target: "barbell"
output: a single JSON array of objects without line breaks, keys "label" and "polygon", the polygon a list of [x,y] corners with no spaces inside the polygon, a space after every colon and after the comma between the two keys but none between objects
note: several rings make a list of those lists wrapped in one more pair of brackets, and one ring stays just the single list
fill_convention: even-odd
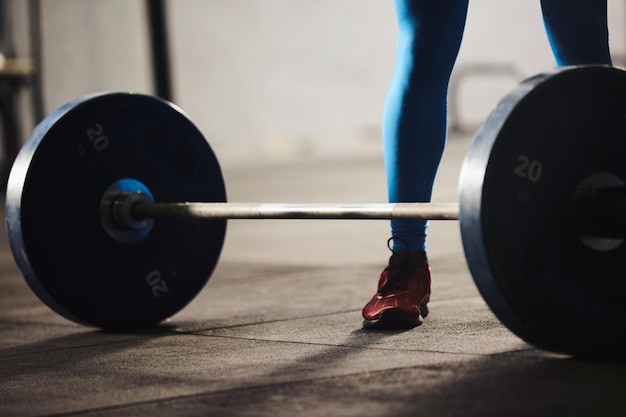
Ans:
[{"label": "barbell", "polygon": [[459,203],[333,204],[253,204],[228,203],[221,169],[210,145],[187,115],[174,104],[143,94],[109,93],[86,96],[67,103],[46,117],[27,139],[11,169],[6,194],[6,225],[14,259],[33,292],[52,309],[72,321],[109,330],[132,330],[152,326],[175,314],[191,301],[206,284],[218,261],[225,235],[227,219],[247,218],[260,219],[407,219],[460,220],[462,240],[468,266],[483,298],[502,323],[524,340],[542,349],[581,355],[614,355],[626,352],[626,281],[624,277],[626,200],[626,71],[606,66],[566,67],[528,78],[502,100],[477,131],[461,168]]}]

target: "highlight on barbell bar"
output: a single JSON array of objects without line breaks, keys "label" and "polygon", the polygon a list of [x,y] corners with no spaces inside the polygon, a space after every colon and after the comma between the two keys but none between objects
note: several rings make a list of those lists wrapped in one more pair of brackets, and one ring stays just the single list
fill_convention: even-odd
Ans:
[{"label": "highlight on barbell bar", "polygon": [[374,219],[459,220],[459,203],[398,203],[376,204],[283,204],[261,203],[213,203],[199,202],[177,203],[155,203],[137,202],[131,208],[131,216],[136,219],[142,219],[163,217],[220,219]]}]

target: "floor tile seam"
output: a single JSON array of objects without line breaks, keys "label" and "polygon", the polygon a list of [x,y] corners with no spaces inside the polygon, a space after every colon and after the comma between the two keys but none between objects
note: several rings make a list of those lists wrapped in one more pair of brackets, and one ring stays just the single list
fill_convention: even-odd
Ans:
[{"label": "floor tile seam", "polygon": [[[230,326],[225,326],[213,328],[199,329],[191,331],[179,330],[175,329],[162,331],[158,335],[159,338],[172,337],[177,337],[182,335],[195,336],[210,337],[211,335],[200,333],[204,331],[212,331],[259,325],[277,323],[306,318],[312,318],[347,313],[344,311],[302,317],[283,319],[254,323],[248,323]],[[65,351],[86,349],[105,346],[135,342],[137,340],[134,336],[139,337],[150,333],[145,332],[127,333],[131,339],[121,340],[83,345],[41,350],[30,352],[4,355],[0,355],[0,359],[9,358],[22,357],[32,355],[46,354]],[[65,325],[56,324],[56,326],[61,327]],[[11,347],[4,349],[5,350],[12,349]],[[17,345],[15,349],[20,348]],[[4,350],[1,347],[0,351]],[[20,324],[18,321],[16,324]]]},{"label": "floor tile seam", "polygon": [[58,314],[49,310],[46,314],[50,317],[63,319],[63,322],[43,322],[37,319],[32,320],[16,318],[12,318],[5,316],[0,319],[0,323],[5,323],[13,325],[24,326],[44,326],[47,328],[53,327],[60,328],[73,328],[77,326],[81,326],[81,328],[89,328],[89,327],[81,325],[70,320],[64,318]]},{"label": "floor tile seam", "polygon": [[[151,334],[147,332],[137,332],[135,333],[117,333],[117,335],[129,337],[127,339],[123,339],[112,341],[104,342],[73,346],[69,346],[50,349],[38,350],[29,352],[5,355],[0,355],[0,359],[21,357],[54,353],[68,351],[77,351],[87,349],[109,346],[134,343],[141,339],[141,335],[147,337]],[[170,330],[166,330],[158,333],[154,333],[150,340],[173,337],[177,337],[181,334]],[[18,345],[18,346],[6,348],[0,348],[0,350],[19,349],[24,345]],[[116,335],[116,333],[104,333],[102,334]]]},{"label": "floor tile seam", "polygon": [[104,333],[115,334],[114,332],[107,332],[99,327],[87,324],[80,323],[67,318],[49,309],[47,309],[45,318],[60,320],[57,322],[47,322],[36,319],[25,319],[17,317],[14,318],[5,316],[0,319],[0,323],[4,323],[17,326],[39,326],[47,328],[72,329],[87,331],[97,332],[99,331]]},{"label": "floor tile seam", "polygon": [[[65,347],[51,349],[39,350],[28,352],[4,355],[0,355],[0,359],[11,358],[16,358],[37,355],[45,355],[53,353],[63,352],[68,351],[76,351],[93,348],[109,346],[126,343],[132,342],[137,340],[120,340],[120,341],[90,344],[86,345]],[[161,337],[167,337],[166,335]],[[20,348],[18,346],[16,349]]]},{"label": "floor tile seam", "polygon": [[[208,328],[204,330],[210,330],[234,328],[266,324],[285,322],[295,320],[301,320],[311,318],[330,316],[339,314],[358,313],[362,312],[362,308],[352,308],[345,310],[321,313],[317,314],[307,315],[271,320],[258,322],[237,324],[233,325]],[[431,298],[427,306],[431,307],[438,303],[444,303],[457,301],[484,300],[479,294],[475,295],[457,295],[445,297],[438,294]]]},{"label": "floor tile seam", "polygon": [[260,275],[262,276],[271,274],[273,276],[283,276],[293,274],[301,274],[327,270],[328,269],[335,269],[331,266],[304,265],[300,264],[284,264],[276,265],[276,263],[261,264],[255,263],[245,263],[229,261],[219,263],[230,269],[231,268],[236,271],[251,271],[244,276],[236,277],[228,277],[228,271],[224,270],[219,270],[220,266],[218,266],[212,275],[211,279],[219,278],[223,282],[239,281],[254,278]]},{"label": "floor tile seam", "polygon": [[[30,300],[23,302],[12,304],[5,304],[0,307],[0,315],[4,315],[2,317],[3,320],[5,318],[4,314],[12,312],[31,312],[35,309],[45,309],[47,313],[51,311],[46,305],[46,304],[38,299],[36,300]],[[24,291],[29,291],[28,289]],[[18,314],[13,314],[16,316]]]},{"label": "floor tile seam", "polygon": [[[301,316],[258,322],[237,324],[228,326],[212,327],[189,331],[173,329],[159,333],[158,338],[173,337],[183,335],[209,337],[237,338],[226,335],[208,335],[201,332],[207,332],[224,330],[279,323],[345,314],[359,313],[361,309],[350,309],[311,315]],[[31,352],[3,355],[0,354],[0,359],[7,358],[22,357],[32,355],[46,354],[63,351],[89,349],[90,348],[122,344],[137,341],[133,338],[130,340],[122,340],[84,345],[40,350]],[[42,324],[31,321],[18,321],[7,320],[12,324],[21,325],[19,324],[54,326],[61,328],[69,328],[72,324],[51,323]],[[465,299],[467,300],[477,298],[475,295],[470,297],[456,297],[434,300],[431,301],[431,305],[440,302],[456,301]],[[273,342],[277,342],[276,340],[268,339],[241,338],[239,339]],[[130,336],[140,336],[147,333],[138,332],[127,334]],[[328,344],[328,346],[342,346],[351,347],[348,345],[338,345]]]},{"label": "floor tile seam", "polygon": [[[302,277],[302,275],[313,274],[328,275],[338,271],[349,276],[353,274],[355,276],[364,272],[376,274],[385,267],[380,263],[362,264],[361,266],[355,267],[351,264],[316,265],[312,264],[291,264],[281,263],[280,266],[276,266],[276,262],[265,264],[243,264],[237,261],[228,261],[230,265],[240,265],[233,270],[244,271],[249,268],[254,270],[254,273],[245,274],[244,276],[232,277],[228,277],[228,271],[216,271],[210,278],[207,284],[213,287],[218,287],[222,288],[234,283],[237,284],[248,281],[259,279],[265,279],[271,276],[272,279],[289,277],[291,274],[295,277]],[[466,268],[461,270],[456,267],[443,267],[439,266],[431,259],[430,263],[433,267],[438,278],[440,280],[447,275],[469,275],[473,283],[473,279]],[[444,257],[439,257],[439,263],[444,263],[454,256],[446,256]],[[263,271],[256,271],[263,268]]]},{"label": "floor tile seam", "polygon": [[393,348],[389,347],[373,346],[363,346],[343,344],[338,344],[306,341],[284,340],[279,340],[267,338],[238,336],[221,334],[213,334],[209,335],[200,333],[190,333],[189,335],[211,338],[215,338],[261,342],[273,344],[283,344],[328,347],[336,348],[362,350],[381,351],[410,352],[416,352],[437,354],[474,357],[486,357],[494,355],[494,353],[486,353],[484,354],[478,353],[454,352],[442,350],[422,349]]},{"label": "floor tile seam", "polygon": [[[205,332],[232,329],[285,322],[344,314],[358,313],[361,309],[351,309],[311,315],[299,316],[273,320],[238,324],[226,326],[212,327],[187,331],[172,330],[171,332],[160,333],[160,337],[165,337],[182,335],[201,336],[210,336],[200,332]],[[0,358],[20,357],[32,354],[49,353],[61,351],[111,345],[128,342],[128,340],[120,340],[120,341],[100,343],[80,346],[65,347],[57,349],[52,349],[33,352],[7,355],[0,355]],[[28,325],[33,326],[37,325],[48,326],[54,326],[60,328],[66,328],[73,327],[72,323],[65,324],[61,323],[48,323],[42,324],[35,321],[15,320],[8,319],[3,321],[16,325]],[[455,297],[431,300],[431,305],[435,303],[462,300],[469,300],[477,297]],[[129,333],[129,335],[141,335],[142,331],[135,333]]]},{"label": "floor tile seam", "polygon": [[[237,324],[199,329],[193,330],[191,333],[216,330],[241,328],[244,327],[261,325],[308,319],[322,317],[344,314],[360,313],[362,309],[360,308],[353,308],[351,309],[322,313],[310,315],[306,315],[284,318],[264,321],[243,323]],[[482,300],[481,295],[472,295],[468,296],[457,296],[445,297],[437,296],[431,299],[428,306],[434,306],[432,304],[452,302],[462,300],[468,301],[477,299]]]},{"label": "floor tile seam", "polygon": [[277,319],[263,321],[243,323],[237,324],[197,329],[190,331],[182,331],[180,333],[197,335],[196,333],[207,331],[211,331],[231,329],[270,324],[287,322],[312,318],[316,318],[336,315],[341,314],[353,313],[360,312],[360,309],[348,309],[350,310],[345,310],[321,313],[317,314],[292,317]]},{"label": "floor tile seam", "polygon": [[365,264],[355,267],[351,264],[337,264],[325,265],[294,263],[285,263],[281,262],[279,266],[275,261],[267,264],[257,263],[244,263],[237,261],[225,261],[220,263],[227,267],[237,271],[252,271],[244,276],[236,277],[228,277],[228,271],[216,269],[209,282],[213,282],[217,285],[216,279],[219,279],[219,283],[223,285],[227,283],[253,279],[259,276],[264,277],[268,275],[284,277],[290,275],[299,275],[313,273],[331,273],[338,270],[344,271],[348,268],[356,273],[365,270],[377,270],[384,267],[379,263]]},{"label": "floor tile seam", "polygon": [[[360,313],[362,309],[360,308],[354,308],[350,309],[342,310],[309,315],[304,315],[292,317],[277,319],[263,321],[243,323],[223,326],[212,327],[197,329],[189,332],[189,334],[194,334],[205,331],[211,331],[231,329],[262,325],[310,319],[345,314],[351,314]],[[434,304],[451,302],[462,300],[468,301],[477,299],[482,300],[482,298],[478,295],[473,295],[469,296],[463,296],[441,297],[431,298],[429,305],[431,308]],[[180,333],[186,333],[184,330]]]},{"label": "floor tile seam", "polygon": [[[303,272],[344,269],[355,271],[375,269],[376,270],[384,268],[385,264],[379,260],[377,261],[361,262],[357,264],[353,262],[342,263],[338,262],[325,264],[319,263],[314,264],[297,262],[292,263],[282,262],[278,263],[274,261],[265,263],[256,261],[247,262],[234,259],[227,259],[219,262],[215,270],[214,275],[218,276],[222,273],[226,273],[228,271],[220,271],[220,268],[226,268],[236,270],[253,269],[251,270],[261,269],[265,270],[269,269],[276,270],[283,274],[296,273],[300,273],[299,269],[305,270]],[[464,273],[468,270],[467,268],[451,267],[447,265],[450,259],[457,261],[457,252],[441,253],[429,254],[429,263],[434,266],[439,274],[449,271],[456,272],[460,270]],[[233,279],[245,279],[245,277]]]},{"label": "floor tile seam", "polygon": [[[431,364],[425,365],[400,366],[391,368],[350,372],[337,375],[321,376],[317,377],[253,385],[243,386],[227,389],[210,390],[189,394],[138,401],[115,405],[105,406],[59,413],[44,415],[40,417],[65,417],[78,416],[96,413],[108,412],[152,404],[164,403],[183,400],[186,401],[208,397],[232,394],[258,390],[274,389],[284,387],[317,383],[327,380],[355,377],[362,375],[372,375],[416,369],[423,369],[430,370],[445,367],[447,362],[435,365]],[[477,358],[483,357],[485,355],[470,355]]]}]

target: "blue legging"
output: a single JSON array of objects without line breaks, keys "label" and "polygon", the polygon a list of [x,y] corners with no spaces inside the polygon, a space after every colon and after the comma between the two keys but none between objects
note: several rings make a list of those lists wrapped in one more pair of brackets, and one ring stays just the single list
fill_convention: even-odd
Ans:
[{"label": "blue legging", "polygon": [[[389,202],[430,202],[435,177],[443,152],[446,140],[447,118],[447,92],[449,80],[460,46],[463,35],[469,0],[395,0],[398,30],[397,58],[395,71],[385,104],[383,116],[383,142]],[[558,66],[599,63],[611,64],[608,42],[607,15],[607,0],[541,0],[545,28]],[[391,220],[394,252],[426,250],[426,221],[408,220]]]}]

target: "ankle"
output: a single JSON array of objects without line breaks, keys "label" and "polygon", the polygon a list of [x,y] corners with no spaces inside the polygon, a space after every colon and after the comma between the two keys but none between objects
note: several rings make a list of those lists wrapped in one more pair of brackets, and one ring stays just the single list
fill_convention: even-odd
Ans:
[{"label": "ankle", "polygon": [[426,247],[424,237],[414,238],[409,239],[396,236],[392,236],[392,237],[388,239],[387,244],[388,248],[394,253],[415,252],[426,252]]},{"label": "ankle", "polygon": [[393,252],[390,258],[390,263],[394,264],[401,263],[408,263],[412,265],[418,265],[423,264],[428,265],[428,260],[427,255],[425,251],[420,251],[416,252]]}]

